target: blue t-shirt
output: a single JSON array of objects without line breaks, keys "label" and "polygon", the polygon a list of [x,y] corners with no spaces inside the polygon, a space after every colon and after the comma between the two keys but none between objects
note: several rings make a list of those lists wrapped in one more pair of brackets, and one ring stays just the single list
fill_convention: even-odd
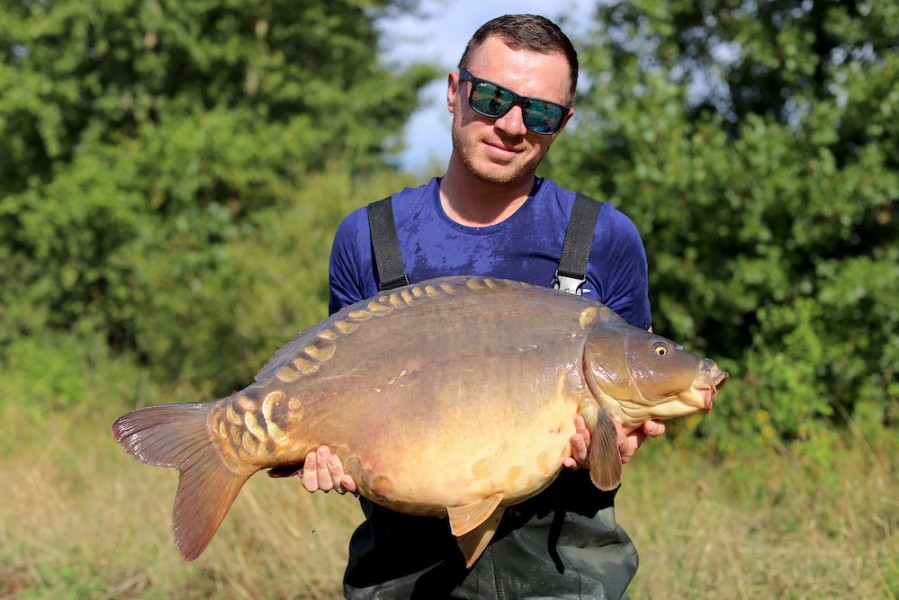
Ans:
[{"label": "blue t-shirt", "polygon": [[[440,178],[434,178],[424,186],[405,189],[393,196],[393,211],[407,274],[411,283],[451,275],[478,275],[509,279],[550,287],[560,259],[563,242],[576,194],[561,188],[553,181],[537,178],[531,195],[515,213],[501,223],[486,227],[472,227],[459,224],[449,218],[441,206],[439,192]],[[583,295],[602,302],[634,326],[648,330],[651,324],[645,251],[637,229],[627,216],[607,203],[601,209],[594,236]],[[373,263],[367,206],[348,215],[337,229],[332,249],[330,271],[330,312],[377,294],[378,281]]]}]

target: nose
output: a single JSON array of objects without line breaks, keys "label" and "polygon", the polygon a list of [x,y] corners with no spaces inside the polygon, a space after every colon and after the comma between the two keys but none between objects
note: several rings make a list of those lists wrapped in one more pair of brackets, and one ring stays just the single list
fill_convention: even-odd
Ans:
[{"label": "nose", "polygon": [[504,115],[496,119],[495,126],[510,136],[522,136],[526,134],[527,130],[523,122],[522,108],[516,104]]}]

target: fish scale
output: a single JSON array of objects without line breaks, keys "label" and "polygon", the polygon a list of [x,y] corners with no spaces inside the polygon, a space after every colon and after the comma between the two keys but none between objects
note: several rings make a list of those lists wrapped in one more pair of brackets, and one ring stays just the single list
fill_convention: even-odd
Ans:
[{"label": "fish scale", "polygon": [[128,453],[147,464],[178,468],[180,475],[173,517],[176,544],[185,560],[196,559],[211,540],[244,482],[261,469],[277,476],[298,471],[306,454],[324,443],[338,456],[362,495],[395,511],[446,517],[470,567],[490,541],[506,507],[531,497],[551,484],[570,455],[575,416],[582,416],[592,434],[589,452],[590,476],[599,489],[612,489],[620,483],[621,467],[614,417],[629,431],[646,421],[707,411],[727,376],[710,360],[698,358],[670,340],[630,326],[605,306],[582,297],[512,281],[479,277],[448,277],[405,286],[350,306],[300,333],[272,356],[249,386],[226,398],[200,403],[151,406],[121,416],[113,425],[113,435]]}]

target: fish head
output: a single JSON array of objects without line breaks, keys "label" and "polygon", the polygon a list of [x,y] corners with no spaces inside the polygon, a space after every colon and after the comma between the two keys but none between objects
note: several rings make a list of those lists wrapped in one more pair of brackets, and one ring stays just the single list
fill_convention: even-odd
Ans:
[{"label": "fish head", "polygon": [[584,354],[584,364],[587,383],[592,393],[626,428],[633,429],[649,420],[673,418],[699,412],[711,412],[714,398],[729,377],[711,359],[698,357],[671,340],[623,323],[597,324],[588,334]]}]

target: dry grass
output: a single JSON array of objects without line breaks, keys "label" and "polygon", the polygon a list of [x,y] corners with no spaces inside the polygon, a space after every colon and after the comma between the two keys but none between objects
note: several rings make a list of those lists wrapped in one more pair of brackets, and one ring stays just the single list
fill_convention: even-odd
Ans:
[{"label": "dry grass", "polygon": [[793,598],[797,599],[848,598],[896,598],[899,590],[899,463],[895,458],[896,444],[885,442],[881,448],[849,447],[835,441],[829,451],[818,451],[815,458],[760,447],[745,456],[717,462],[668,447],[658,454],[643,453],[625,472],[628,479],[618,498],[618,517],[635,540],[641,554],[641,568],[631,590],[635,599],[700,598]]},{"label": "dry grass", "polygon": [[115,415],[77,426],[63,417],[25,435],[3,460],[0,474],[9,484],[0,507],[0,597],[45,598],[337,598],[350,534],[362,516],[355,499],[332,494],[309,496],[295,480],[273,480],[258,474],[245,486],[216,537],[203,555],[193,563],[182,562],[172,541],[170,516],[178,474],[171,470],[143,466],[121,452],[107,429]]},{"label": "dry grass", "polygon": [[[348,537],[361,515],[354,499],[332,495],[309,497],[294,480],[274,480],[258,475],[248,483],[212,544],[195,563],[182,563],[171,540],[170,514],[177,474],[137,464],[117,448],[107,430],[115,411],[92,418],[57,417],[41,425],[5,423],[10,436],[0,445],[5,493],[0,504],[0,597],[39,598],[326,598],[338,596]],[[745,458],[716,461],[656,440],[625,469],[626,483],[619,496],[619,517],[634,538],[641,553],[641,568],[631,591],[634,599],[703,598],[895,598],[899,590],[899,489],[895,443],[887,438],[875,448],[845,447],[837,441],[812,459],[762,448],[746,452]]]}]

